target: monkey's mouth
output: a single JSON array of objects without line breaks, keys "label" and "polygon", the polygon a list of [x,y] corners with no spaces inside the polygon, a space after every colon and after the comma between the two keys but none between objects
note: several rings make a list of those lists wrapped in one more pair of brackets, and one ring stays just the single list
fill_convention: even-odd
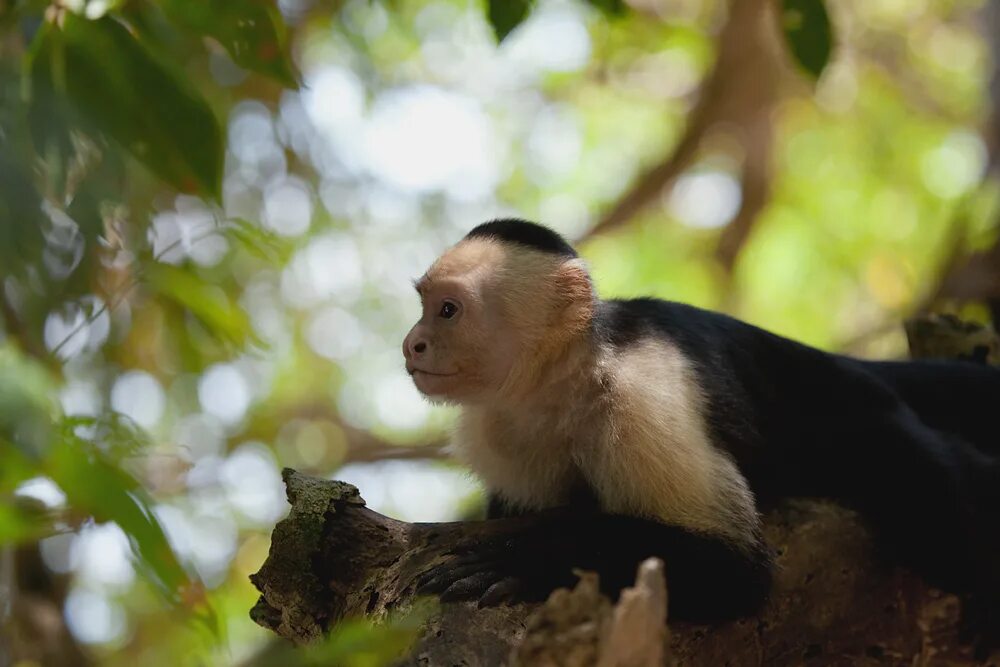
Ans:
[{"label": "monkey's mouth", "polygon": [[413,367],[408,367],[407,370],[410,375],[413,382],[418,391],[428,397],[443,396],[449,392],[454,382],[453,378],[459,374],[455,373],[436,373]]},{"label": "monkey's mouth", "polygon": [[412,377],[416,377],[418,373],[426,376],[437,377],[451,377],[457,375],[457,372],[449,373],[440,373],[432,372],[417,368],[411,367],[407,367],[407,373]]}]

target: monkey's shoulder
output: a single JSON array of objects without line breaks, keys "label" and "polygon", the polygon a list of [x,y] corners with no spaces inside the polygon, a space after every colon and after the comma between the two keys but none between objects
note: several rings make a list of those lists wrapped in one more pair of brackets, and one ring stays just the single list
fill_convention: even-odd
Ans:
[{"label": "monkey's shoulder", "polygon": [[701,348],[736,343],[759,343],[766,340],[793,342],[728,315],[688,304],[649,297],[604,300],[599,303],[594,316],[595,331],[599,337],[617,347],[626,347],[638,341],[649,338],[668,339],[683,348]]},{"label": "monkey's shoulder", "polygon": [[607,346],[624,353],[635,347],[647,346],[654,341],[665,344],[665,348],[681,353],[708,393],[727,394],[749,385],[776,386],[787,382],[813,384],[814,377],[840,373],[846,368],[855,366],[857,361],[826,352],[771,332],[728,315],[682,303],[647,297],[607,300],[599,303],[594,316],[594,335]]}]

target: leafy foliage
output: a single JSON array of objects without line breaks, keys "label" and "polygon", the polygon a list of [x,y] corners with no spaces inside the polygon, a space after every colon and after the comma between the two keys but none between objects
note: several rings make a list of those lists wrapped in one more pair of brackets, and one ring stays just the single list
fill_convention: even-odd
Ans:
[{"label": "leafy foliage", "polygon": [[588,0],[588,3],[601,11],[609,17],[615,17],[620,16],[625,13],[627,7],[624,0]]},{"label": "leafy foliage", "polygon": [[45,512],[22,501],[17,503],[11,502],[0,505],[0,544],[16,544],[36,540],[46,535],[47,531],[45,527],[44,513]]},{"label": "leafy foliage", "polygon": [[16,448],[25,458],[37,460],[47,453],[53,434],[52,422],[56,415],[56,407],[53,399],[55,382],[40,364],[25,357],[12,345],[1,345],[0,350],[0,443]]},{"label": "leafy foliage", "polygon": [[260,659],[261,667],[324,667],[328,665],[343,665],[347,667],[372,667],[389,664],[400,658],[416,638],[421,626],[432,610],[432,605],[424,604],[418,606],[405,615],[396,615],[384,623],[373,627],[369,622],[359,619],[351,619],[340,623],[322,641],[304,648],[294,648],[282,645]]},{"label": "leafy foliage", "polygon": [[[191,591],[201,587],[181,566],[153,512],[153,504],[140,482],[120,464],[145,446],[148,438],[126,418],[112,412],[98,418],[74,417],[57,419],[52,401],[54,382],[45,369],[9,345],[0,348],[0,457],[6,464],[0,483],[0,497],[10,496],[17,483],[33,475],[44,474],[51,478],[66,495],[69,507],[100,522],[115,521],[127,534],[139,560],[162,593],[175,604],[190,599]],[[48,513],[27,510],[25,505],[4,502],[0,518],[0,544],[20,541],[56,530]]]},{"label": "leafy foliage", "polygon": [[187,590],[200,585],[192,581],[181,566],[152,510],[151,502],[139,482],[112,459],[87,441],[64,432],[64,438],[53,448],[45,469],[67,495],[68,501],[73,507],[92,515],[96,521],[115,521],[128,535],[141,564],[147,567],[152,580],[171,601],[179,603]]},{"label": "leafy foliage", "polygon": [[487,0],[488,17],[498,41],[502,41],[519,25],[528,17],[535,0]]},{"label": "leafy foliage", "polygon": [[781,0],[781,20],[784,37],[793,57],[800,67],[814,78],[818,78],[830,60],[833,46],[833,35],[829,17],[823,0]]},{"label": "leafy foliage", "polygon": [[[126,150],[179,190],[217,198],[220,192],[223,151],[221,132],[212,110],[204,100],[177,72],[146,50],[120,22],[109,16],[91,20],[66,12],[58,22],[45,26],[38,36],[32,66],[34,87],[55,91],[57,96],[64,97],[85,127],[92,127],[117,141]],[[39,95],[42,104],[52,99],[52,94]]]},{"label": "leafy foliage", "polygon": [[270,76],[287,86],[293,87],[297,86],[297,77],[289,53],[283,22],[273,6],[258,0],[207,0],[203,2],[191,2],[187,0],[162,0],[159,4],[163,11],[178,24],[198,34],[206,35],[218,40],[237,64],[256,72]]},{"label": "leafy foliage", "polygon": [[153,263],[147,266],[146,279],[150,287],[166,298],[172,301],[197,317],[205,326],[207,331],[224,343],[240,348],[253,339],[247,314],[236,305],[222,289],[209,283],[195,274],[167,264]]},{"label": "leafy foliage", "polygon": [[[536,4],[536,0],[487,0],[487,16],[498,42],[502,42],[512,31],[525,21]],[[586,0],[588,4],[596,8],[610,18],[620,16],[626,12],[626,3],[622,0]]]},{"label": "leafy foliage", "polygon": [[281,264],[287,261],[290,256],[293,247],[287,240],[246,220],[236,218],[228,221],[222,232],[228,237],[236,241],[250,253],[259,259],[271,264]]},{"label": "leafy foliage", "polygon": [[30,173],[24,164],[14,160],[10,145],[0,135],[0,220],[18,220],[20,224],[8,224],[0,225],[0,261],[4,266],[13,267],[20,263],[21,258],[36,256],[43,243],[41,231],[43,217],[40,198],[34,187]]}]

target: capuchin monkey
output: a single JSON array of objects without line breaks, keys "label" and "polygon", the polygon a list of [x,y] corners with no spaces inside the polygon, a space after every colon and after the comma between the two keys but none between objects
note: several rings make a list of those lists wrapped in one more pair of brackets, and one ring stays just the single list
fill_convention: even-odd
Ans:
[{"label": "capuchin monkey", "polygon": [[573,568],[595,569],[609,592],[630,584],[640,560],[654,555],[666,561],[671,619],[713,621],[753,613],[767,597],[772,572],[772,553],[761,537],[760,511],[789,496],[831,498],[860,512],[890,555],[921,572],[931,583],[966,595],[966,617],[979,634],[969,639],[995,644],[1000,596],[1000,438],[996,413],[1000,408],[1000,369],[968,362],[872,362],[823,352],[715,312],[657,299],[600,300],[588,271],[572,247],[555,232],[530,222],[504,218],[479,225],[437,260],[416,283],[424,314],[402,342],[407,369],[419,391],[432,400],[462,406],[453,442],[455,454],[486,484],[491,518],[536,511],[551,519],[494,541],[465,545],[418,581],[418,590],[489,604],[515,599],[538,599],[574,581]]}]

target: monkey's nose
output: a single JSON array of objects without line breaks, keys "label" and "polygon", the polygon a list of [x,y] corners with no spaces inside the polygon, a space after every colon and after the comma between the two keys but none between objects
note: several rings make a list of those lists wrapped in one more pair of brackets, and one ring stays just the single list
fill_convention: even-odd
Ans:
[{"label": "monkey's nose", "polygon": [[403,348],[404,356],[408,359],[419,356],[426,352],[428,345],[426,340],[418,332],[415,336],[412,333],[404,339]]}]

